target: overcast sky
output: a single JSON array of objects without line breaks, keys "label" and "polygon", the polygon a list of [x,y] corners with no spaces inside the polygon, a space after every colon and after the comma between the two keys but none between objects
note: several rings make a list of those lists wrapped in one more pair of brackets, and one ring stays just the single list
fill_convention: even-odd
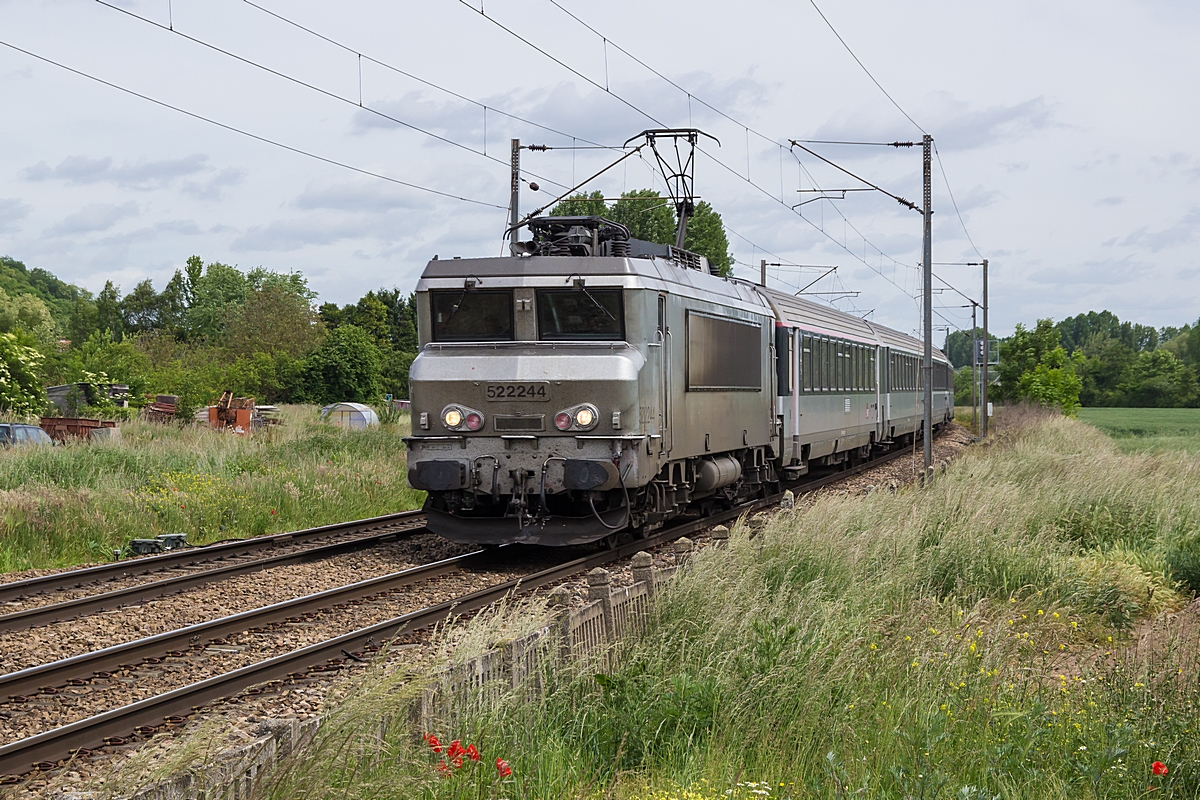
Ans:
[{"label": "overcast sky", "polygon": [[[425,192],[277,147],[120,91],[0,46],[0,252],[97,292],[110,279],[127,291],[148,276],[158,289],[189,257],[305,274],[323,299],[346,304],[380,285],[410,290],[429,257],[499,255],[506,218],[509,138],[567,148],[574,144],[618,145],[645,128],[697,126],[719,138],[696,155],[696,190],[724,216],[741,275],[754,277],[760,259],[840,268],[810,291],[857,291],[836,305],[909,332],[917,328],[921,217],[882,194],[861,191],[804,205],[802,219],[788,207],[814,195],[796,190],[862,186],[807,154],[788,152],[787,140],[919,141],[922,128],[932,135],[975,250],[965,234],[934,160],[934,263],[991,260],[992,328],[1003,335],[1017,323],[1104,309],[1145,325],[1182,325],[1199,317],[1200,154],[1197,150],[1200,5],[1166,0],[1065,2],[818,2],[824,14],[903,112],[873,83],[806,0],[677,1],[481,0],[427,0],[402,2],[267,0],[112,0],[136,17],[92,0],[0,0],[0,40],[170,105],[328,160],[478,202],[472,203]],[[921,149],[808,145],[821,154],[898,196],[921,201]],[[523,155],[542,191],[522,191],[521,210],[530,211],[613,160],[613,150],[561,150]],[[607,195],[663,183],[635,156],[592,185]],[[978,268],[940,265],[934,271],[972,298],[980,298]],[[970,325],[962,297],[944,290],[935,324]],[[802,287],[819,271],[773,268],[772,285]],[[618,46],[670,79],[670,83],[618,51]],[[195,40],[269,67],[274,75]]]}]

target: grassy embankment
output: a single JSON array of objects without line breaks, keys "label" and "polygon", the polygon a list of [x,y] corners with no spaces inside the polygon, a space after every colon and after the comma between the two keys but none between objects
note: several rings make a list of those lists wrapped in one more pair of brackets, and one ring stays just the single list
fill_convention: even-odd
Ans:
[{"label": "grassy embankment", "polygon": [[1180,450],[1200,456],[1200,409],[1150,408],[1084,408],[1079,411],[1079,418],[1113,437],[1124,452],[1143,452]]},{"label": "grassy embankment", "polygon": [[[662,598],[651,630],[628,646],[620,667],[600,677],[591,670],[551,670],[546,699],[527,703],[509,695],[484,712],[434,735],[478,744],[484,760],[440,776],[436,758],[404,722],[381,736],[368,720],[400,695],[378,676],[324,726],[314,749],[260,786],[262,797],[633,798],[704,800],[720,798],[1111,798],[1200,796],[1200,694],[1196,680],[1196,636],[1161,634],[1136,651],[1130,647],[1158,614],[1183,607],[1200,581],[1200,461],[1184,453],[1122,454],[1110,439],[1086,424],[1063,418],[1038,419],[1016,430],[1011,412],[988,445],[970,449],[930,487],[858,497],[825,496],[809,508],[781,514],[753,540],[737,525],[727,551],[706,550]],[[502,780],[492,762],[500,756],[512,763],[513,776]],[[1167,764],[1168,775],[1151,775],[1155,760]]]},{"label": "grassy embankment", "polygon": [[113,551],[131,538],[185,531],[193,544],[345,521],[418,507],[424,496],[407,488],[403,436],[407,434],[407,416],[399,424],[363,431],[349,431],[319,422],[315,407],[284,407],[285,424],[248,437],[215,432],[203,426],[162,425],[140,421],[123,423],[121,442],[75,443],[53,448],[13,448],[0,450],[0,572],[111,560]]}]

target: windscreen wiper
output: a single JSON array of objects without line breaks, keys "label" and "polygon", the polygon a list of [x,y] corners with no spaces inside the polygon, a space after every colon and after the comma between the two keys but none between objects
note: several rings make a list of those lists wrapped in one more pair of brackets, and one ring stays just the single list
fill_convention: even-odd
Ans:
[{"label": "windscreen wiper", "polygon": [[568,277],[568,283],[572,277],[579,278],[576,282],[576,288],[582,291],[589,300],[608,316],[611,321],[617,321],[615,316],[612,315],[611,312],[591,295],[586,288],[581,277],[576,274]]}]

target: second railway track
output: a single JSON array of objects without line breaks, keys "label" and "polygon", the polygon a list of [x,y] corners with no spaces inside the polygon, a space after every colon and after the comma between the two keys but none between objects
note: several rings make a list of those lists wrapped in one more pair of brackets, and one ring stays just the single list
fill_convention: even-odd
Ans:
[{"label": "second railway track", "polygon": [[130,585],[147,576],[218,562],[262,558],[268,553],[282,551],[300,551],[312,547],[313,543],[352,539],[381,528],[397,531],[424,527],[424,513],[417,510],[281,533],[178,549],[158,555],[127,559],[94,566],[57,572],[0,584],[0,608],[61,602],[64,595],[84,595],[96,588],[112,589],[115,582]]},{"label": "second railway track", "polygon": [[[431,626],[453,614],[479,609],[518,589],[534,589],[778,502],[777,496],[748,503],[734,510],[679,525],[614,549],[571,558],[564,552],[510,548],[468,554],[331,589],[0,676],[0,697],[17,696],[5,705],[9,719],[6,738],[23,737],[0,745],[0,775],[21,775],[37,768],[51,769],[72,755],[116,742],[136,733],[148,734],[165,724],[179,723],[205,703],[235,695],[251,686],[350,661],[362,660],[398,634]],[[794,486],[800,494],[814,491],[907,454],[901,450],[848,470]],[[492,578],[463,583],[438,597],[438,581],[474,570],[490,571]],[[336,616],[341,620],[325,626],[320,620]],[[12,724],[14,714],[32,722]]]}]

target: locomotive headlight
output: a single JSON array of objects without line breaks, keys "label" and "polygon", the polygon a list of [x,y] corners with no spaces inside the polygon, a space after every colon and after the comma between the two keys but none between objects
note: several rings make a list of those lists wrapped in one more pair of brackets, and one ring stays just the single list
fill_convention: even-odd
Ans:
[{"label": "locomotive headlight", "polygon": [[575,422],[578,427],[583,428],[589,428],[595,423],[597,416],[596,412],[589,407],[584,407],[577,410],[575,414]]},{"label": "locomotive headlight", "polygon": [[443,410],[442,416],[442,420],[445,427],[452,430],[456,430],[463,424],[464,416],[462,412],[458,407],[450,406]]}]

